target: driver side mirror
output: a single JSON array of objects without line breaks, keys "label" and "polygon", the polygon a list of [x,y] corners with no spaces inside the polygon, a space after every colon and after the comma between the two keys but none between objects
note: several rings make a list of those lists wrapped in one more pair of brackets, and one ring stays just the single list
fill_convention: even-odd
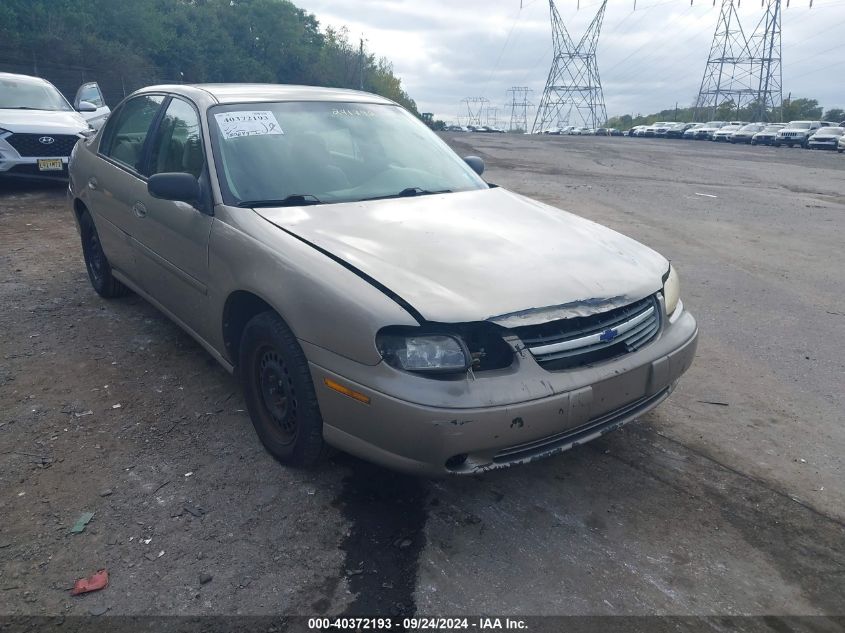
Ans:
[{"label": "driver side mirror", "polygon": [[485,168],[484,161],[480,157],[474,156],[467,156],[463,159],[471,168],[475,173],[479,175],[479,176],[483,174]]},{"label": "driver side mirror", "polygon": [[90,102],[86,101],[80,101],[75,108],[79,112],[96,112],[97,106]]},{"label": "driver side mirror", "polygon": [[148,192],[152,197],[165,200],[178,201],[194,204],[198,203],[200,199],[200,187],[197,178],[188,173],[161,173],[150,176],[147,185]]}]

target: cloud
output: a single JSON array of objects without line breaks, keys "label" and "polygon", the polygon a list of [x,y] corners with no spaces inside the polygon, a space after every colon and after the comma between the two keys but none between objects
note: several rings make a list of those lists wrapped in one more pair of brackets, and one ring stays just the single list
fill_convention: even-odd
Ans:
[{"label": "cloud", "polygon": [[[547,0],[523,0],[523,10],[516,0],[295,0],[304,10],[314,13],[323,26],[348,27],[351,38],[365,37],[367,49],[394,62],[394,69],[421,110],[434,112],[437,117],[452,121],[459,114],[463,97],[486,97],[504,120],[509,116],[507,89],[515,85],[533,88],[532,102],[539,102],[552,59],[551,27]],[[709,0],[695,0],[692,7],[687,0],[638,0],[638,9],[633,12],[633,0],[608,3],[597,55],[608,115],[647,113],[674,106],[692,104],[697,94],[720,11]],[[811,10],[808,1],[795,0],[783,8],[782,30],[783,90],[787,94],[817,98],[824,107],[845,107],[841,69],[845,4],[842,0],[816,0]],[[596,0],[581,0],[581,9],[576,11],[576,0],[557,0],[558,11],[573,39],[580,39],[599,4]],[[753,30],[763,11],[755,0],[746,0],[739,11],[744,30]]]}]

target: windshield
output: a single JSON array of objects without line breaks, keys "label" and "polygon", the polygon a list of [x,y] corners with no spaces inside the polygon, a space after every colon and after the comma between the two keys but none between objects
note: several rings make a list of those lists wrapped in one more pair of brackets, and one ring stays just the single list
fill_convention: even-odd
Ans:
[{"label": "windshield", "polygon": [[767,126],[761,131],[766,132],[776,132],[778,131],[784,127],[783,125],[774,125],[770,126]]},{"label": "windshield", "polygon": [[787,127],[793,129],[809,129],[812,123],[808,122],[796,121],[798,122],[790,122]]},{"label": "windshield", "polygon": [[749,124],[742,127],[740,130],[746,132],[754,132],[759,131],[763,129],[762,125],[753,124]]},{"label": "windshield", "polygon": [[710,121],[705,124],[704,127],[714,127],[719,128],[727,124],[723,121]]},{"label": "windshield", "polygon": [[818,135],[824,135],[839,136],[845,134],[845,128],[839,127],[826,127],[822,128],[815,133]]},{"label": "windshield", "polygon": [[219,177],[227,204],[279,201],[306,196],[311,204],[358,201],[373,198],[485,189],[489,186],[440,139],[412,115],[397,105],[329,102],[280,102],[218,106],[209,110],[209,121]]},{"label": "windshield", "polygon": [[58,111],[70,111],[72,108],[58,90],[50,84],[36,79],[29,79],[23,80],[3,78],[0,81],[0,109],[24,109]]}]

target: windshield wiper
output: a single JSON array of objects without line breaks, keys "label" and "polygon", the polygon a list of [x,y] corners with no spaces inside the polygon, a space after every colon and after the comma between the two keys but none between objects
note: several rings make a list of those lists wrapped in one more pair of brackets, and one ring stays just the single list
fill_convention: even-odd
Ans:
[{"label": "windshield wiper", "polygon": [[360,199],[363,201],[385,199],[407,197],[412,197],[424,195],[431,195],[445,193],[451,193],[453,190],[447,189],[431,191],[433,190],[426,190],[419,187],[408,187],[397,193]]},{"label": "windshield wiper", "polygon": [[318,205],[323,203],[317,197],[310,194],[294,194],[281,199],[269,199],[245,201],[239,202],[236,206],[244,208],[273,207],[304,206]]}]

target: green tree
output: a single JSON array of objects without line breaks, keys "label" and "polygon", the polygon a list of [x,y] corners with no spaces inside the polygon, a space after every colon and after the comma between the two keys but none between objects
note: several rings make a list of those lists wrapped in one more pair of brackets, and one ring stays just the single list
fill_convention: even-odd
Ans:
[{"label": "green tree", "polygon": [[802,120],[816,120],[821,119],[822,113],[822,107],[818,105],[817,99],[801,98],[797,98],[787,101],[783,103],[783,121]]},{"label": "green tree", "polygon": [[845,111],[841,108],[831,108],[824,113],[823,118],[824,120],[834,122],[840,122],[845,121]]},{"label": "green tree", "polygon": [[175,82],[252,82],[297,83],[359,89],[363,77],[364,89],[388,97],[417,113],[416,105],[403,88],[389,61],[349,43],[346,30],[321,29],[317,17],[284,0],[0,0],[0,68],[42,74],[70,96],[82,81],[95,80],[101,83],[108,101],[113,105],[127,92],[152,83]]}]

